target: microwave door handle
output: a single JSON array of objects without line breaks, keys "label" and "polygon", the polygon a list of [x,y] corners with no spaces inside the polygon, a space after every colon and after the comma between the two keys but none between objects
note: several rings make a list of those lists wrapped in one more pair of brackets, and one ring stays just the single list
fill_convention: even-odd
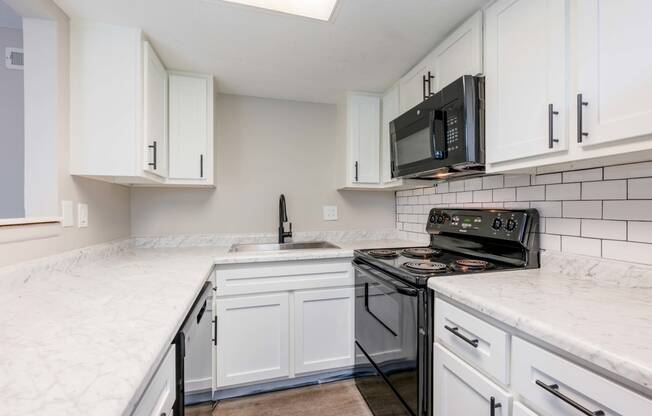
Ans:
[{"label": "microwave door handle", "polygon": [[446,137],[446,112],[440,110],[436,110],[432,113],[431,120],[431,133],[433,149],[433,159],[442,160],[446,159],[448,155]]}]

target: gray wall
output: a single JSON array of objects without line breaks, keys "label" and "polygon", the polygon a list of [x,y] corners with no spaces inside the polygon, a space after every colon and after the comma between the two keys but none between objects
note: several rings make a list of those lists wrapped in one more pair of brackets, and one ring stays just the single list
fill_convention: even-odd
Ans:
[{"label": "gray wall", "polygon": [[5,47],[17,47],[22,48],[22,30],[12,28],[0,27],[0,50],[3,60],[0,64],[0,197],[0,218],[21,218],[25,216],[24,201],[24,108],[23,71],[7,69],[4,60]]},{"label": "gray wall", "polygon": [[[337,170],[344,169],[336,163],[336,106],[331,105],[228,95],[218,95],[215,108],[216,160],[216,190],[135,188],[131,192],[132,235],[140,236],[157,234],[275,232],[278,224],[278,197],[282,192],[287,196],[288,214],[295,231],[312,231],[395,228],[394,192],[337,192],[335,180]],[[322,205],[338,205],[339,221],[327,222],[322,220]]]}]

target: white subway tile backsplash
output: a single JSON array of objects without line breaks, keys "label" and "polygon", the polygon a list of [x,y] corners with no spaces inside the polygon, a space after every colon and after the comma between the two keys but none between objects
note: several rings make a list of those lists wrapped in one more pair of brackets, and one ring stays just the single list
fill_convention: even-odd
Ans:
[{"label": "white subway tile backsplash", "polygon": [[498,189],[493,189],[493,200],[497,202],[512,201],[516,201],[516,192],[515,188],[502,188]]},{"label": "white subway tile backsplash", "polygon": [[563,201],[563,216],[569,218],[583,218],[598,219],[602,218],[602,201]]},{"label": "white subway tile backsplash", "polygon": [[625,261],[650,264],[652,257],[652,244],[648,244],[622,241],[602,240],[602,255],[606,258]]},{"label": "white subway tile backsplash", "polygon": [[546,200],[580,200],[581,186],[579,183],[569,183],[571,184],[566,184],[546,185]]},{"label": "white subway tile backsplash", "polygon": [[531,175],[504,175],[504,187],[516,187],[527,186],[531,185]]},{"label": "white subway tile backsplash", "polygon": [[502,174],[497,176],[486,176],[482,178],[482,188],[485,189],[490,189],[499,188],[503,187],[503,178]]},{"label": "white subway tile backsplash", "polygon": [[627,200],[625,201],[604,201],[604,218],[607,219],[634,220],[652,221],[652,200]]},{"label": "white subway tile backsplash", "polygon": [[562,251],[567,253],[591,256],[600,257],[601,255],[601,244],[602,240],[568,236],[562,236]]},{"label": "white subway tile backsplash", "polygon": [[602,168],[598,168],[594,169],[580,170],[575,171],[563,172],[563,182],[574,182],[597,181],[602,180],[603,176],[603,172]]},{"label": "white subway tile backsplash", "polygon": [[537,185],[554,184],[562,182],[562,173],[554,173],[552,174],[537,175],[532,178],[532,184]]},{"label": "white subway tile backsplash", "polygon": [[625,180],[611,180],[609,181],[586,182],[582,183],[582,200],[604,200],[627,199],[627,184]]},{"label": "white subway tile backsplash", "polygon": [[652,199],[652,178],[643,178],[639,179],[632,179],[628,180],[628,199]]},{"label": "white subway tile backsplash", "polygon": [[581,235],[584,237],[619,240],[627,240],[627,223],[624,221],[596,220],[586,219],[582,219],[581,228]]},{"label": "white subway tile backsplash", "polygon": [[473,191],[473,202],[492,202],[492,197],[493,193],[492,190],[484,190],[482,191]]},{"label": "white subway tile backsplash", "polygon": [[562,201],[556,201],[554,202],[530,202],[530,208],[537,209],[539,212],[540,216],[545,217],[562,217]]},{"label": "white subway tile backsplash", "polygon": [[531,186],[527,187],[521,187],[517,188],[517,201],[530,201],[545,200],[545,186]]},{"label": "white subway tile backsplash", "polygon": [[628,228],[627,235],[627,239],[630,241],[652,243],[652,222],[647,222],[629,221],[627,224]]},{"label": "white subway tile backsplash", "polygon": [[642,162],[644,163],[639,163],[606,167],[604,169],[604,179],[622,179],[644,177],[652,177],[652,162]]},{"label": "white subway tile backsplash", "polygon": [[464,186],[466,191],[480,190],[482,189],[482,185],[483,179],[479,177],[480,178],[474,178],[465,180]]},{"label": "white subway tile backsplash", "polygon": [[543,249],[643,263],[652,264],[652,162],[641,163],[539,175],[496,175],[445,182],[432,186],[396,192],[396,227],[402,237],[427,244],[428,238],[425,229],[428,212],[432,207],[455,208],[537,209],[541,217],[539,228],[540,245]]},{"label": "white subway tile backsplash", "polygon": [[574,236],[580,236],[581,232],[581,219],[555,218],[547,218],[545,222],[545,232],[549,234],[554,234]]}]

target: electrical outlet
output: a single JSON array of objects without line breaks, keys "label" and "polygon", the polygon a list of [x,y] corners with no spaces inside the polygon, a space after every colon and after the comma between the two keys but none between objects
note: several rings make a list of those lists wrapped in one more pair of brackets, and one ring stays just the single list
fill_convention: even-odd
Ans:
[{"label": "electrical outlet", "polygon": [[337,221],[338,219],[338,213],[337,206],[323,206],[323,219],[326,221]]},{"label": "electrical outlet", "polygon": [[61,225],[64,227],[70,227],[74,225],[73,208],[73,202],[68,200],[62,200],[61,203]]},{"label": "electrical outlet", "polygon": [[80,203],[79,205],[78,203],[78,227],[80,228],[87,227],[88,225],[88,206],[89,205]]}]

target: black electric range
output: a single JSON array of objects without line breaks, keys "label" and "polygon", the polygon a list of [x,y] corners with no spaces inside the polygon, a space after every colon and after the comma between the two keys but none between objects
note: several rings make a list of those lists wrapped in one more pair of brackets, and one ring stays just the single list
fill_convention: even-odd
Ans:
[{"label": "black electric range", "polygon": [[428,416],[432,414],[432,346],[434,338],[432,324],[434,298],[433,292],[427,289],[427,280],[443,276],[536,268],[540,265],[538,234],[539,214],[536,210],[431,209],[426,229],[430,236],[430,245],[420,247],[355,250],[353,263],[355,271],[356,291],[355,309],[356,384],[375,416]]}]

